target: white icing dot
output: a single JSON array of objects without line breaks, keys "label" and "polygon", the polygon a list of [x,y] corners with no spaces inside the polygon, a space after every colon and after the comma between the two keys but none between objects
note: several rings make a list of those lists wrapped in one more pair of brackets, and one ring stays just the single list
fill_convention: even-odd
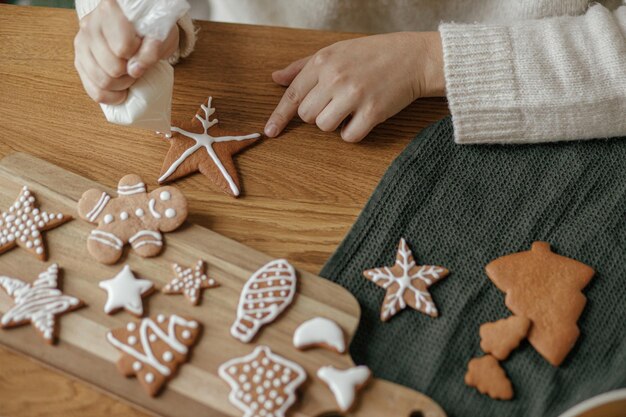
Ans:
[{"label": "white icing dot", "polygon": [[113,222],[114,219],[112,215],[110,214],[108,214],[104,216],[104,222],[105,224],[109,224]]},{"label": "white icing dot", "polygon": [[127,220],[129,216],[127,212],[123,211],[120,214],[120,219],[123,221]]},{"label": "white icing dot", "polygon": [[252,378],[252,381],[256,384],[258,384],[261,380],[261,379],[260,375],[255,374]]},{"label": "white icing dot", "polygon": [[62,220],[64,216],[63,215],[62,213],[58,213],[56,217],[57,217],[58,220]]},{"label": "white icing dot", "polygon": [[171,195],[170,192],[166,191],[164,191],[160,193],[160,199],[163,201],[167,201],[171,199]]},{"label": "white icing dot", "polygon": [[137,343],[137,338],[134,336],[129,336],[127,341],[129,345],[133,345]]},{"label": "white icing dot", "polygon": [[282,405],[284,401],[282,397],[277,397],[275,401],[278,406]]},{"label": "white icing dot", "polygon": [[228,371],[229,373],[234,375],[237,371],[236,367],[235,366],[231,366],[233,367],[230,367]]},{"label": "white icing dot", "polygon": [[156,334],[150,334],[149,339],[149,341],[153,343],[157,341],[158,338],[157,338]]},{"label": "white icing dot", "polygon": [[145,214],[143,209],[139,208],[138,207],[135,211],[135,215],[139,217],[141,217]]},{"label": "white icing dot", "polygon": [[243,371],[247,373],[250,372],[250,366],[247,364],[245,364],[242,369],[243,369]]},{"label": "white icing dot", "polygon": [[256,386],[256,390],[257,394],[262,394],[264,392],[264,388],[262,386],[258,386],[257,388]]},{"label": "white icing dot", "polygon": [[246,393],[243,397],[244,402],[249,403],[252,399],[252,398],[251,394]]},{"label": "white icing dot", "polygon": [[37,247],[36,251],[35,249],[36,254],[37,254],[41,255],[44,251],[42,247]]},{"label": "white icing dot", "polygon": [[33,230],[32,235],[35,239],[36,238],[40,235],[40,232],[37,230]]},{"label": "white icing dot", "polygon": [[154,382],[154,375],[152,373],[148,372],[145,376],[145,380],[147,383],[151,383]]},{"label": "white icing dot", "polygon": [[136,361],[135,361],[132,366],[133,370],[136,372],[137,372],[142,369],[142,364],[140,362]]},{"label": "white icing dot", "polygon": [[167,362],[171,362],[173,360],[173,356],[172,352],[168,351],[165,351],[163,355],[163,360]]},{"label": "white icing dot", "polygon": [[184,330],[182,333],[182,337],[185,339],[189,339],[191,336],[191,332],[188,330]]},{"label": "white icing dot", "polygon": [[172,208],[167,208],[165,212],[165,216],[168,218],[174,218],[176,215],[176,210]]},{"label": "white icing dot", "polygon": [[247,381],[247,376],[244,374],[240,374],[242,375],[239,375],[238,379],[240,383],[243,383]]},{"label": "white icing dot", "polygon": [[249,391],[251,388],[251,384],[249,382],[245,382],[242,386],[242,389],[245,391]]},{"label": "white icing dot", "polygon": [[136,324],[132,322],[129,322],[126,327],[128,331],[132,332],[133,331],[136,329]]},{"label": "white icing dot", "polygon": [[163,314],[159,314],[158,316],[157,314],[157,322],[159,323],[163,323],[165,320],[165,316]]},{"label": "white icing dot", "polygon": [[264,403],[264,407],[268,410],[272,410],[272,409],[274,405],[272,401],[268,400]]}]

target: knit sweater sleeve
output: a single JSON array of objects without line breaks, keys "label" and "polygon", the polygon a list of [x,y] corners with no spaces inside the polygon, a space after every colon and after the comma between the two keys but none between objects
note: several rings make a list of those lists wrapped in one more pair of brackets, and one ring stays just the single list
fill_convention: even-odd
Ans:
[{"label": "knit sweater sleeve", "polygon": [[[172,64],[176,64],[180,58],[187,57],[194,50],[196,39],[196,29],[188,12],[177,22],[179,29],[180,36],[179,43],[179,47],[175,52],[168,60]],[[76,0],[75,4],[78,17],[81,19],[96,8],[100,2],[100,0]]]},{"label": "knit sweater sleeve", "polygon": [[447,95],[457,143],[531,143],[607,137],[626,136],[626,26],[626,5],[611,12],[599,4],[589,8],[584,15],[559,17],[519,22],[508,25],[462,24],[442,24],[439,29],[442,37]]}]

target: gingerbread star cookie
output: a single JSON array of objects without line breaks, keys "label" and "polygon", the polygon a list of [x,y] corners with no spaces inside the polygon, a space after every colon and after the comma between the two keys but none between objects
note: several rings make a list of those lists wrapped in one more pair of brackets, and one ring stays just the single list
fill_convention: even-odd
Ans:
[{"label": "gingerbread star cookie", "polygon": [[545,242],[533,242],[531,250],[503,256],[489,263],[485,269],[488,276],[500,290],[506,293],[505,304],[514,315],[527,318],[532,322],[527,340],[552,366],[559,366],[575,344],[580,332],[577,323],[586,303],[586,298],[581,292],[594,276],[594,270],[581,262],[553,253],[550,248],[550,244]]},{"label": "gingerbread star cookie", "polygon": [[418,266],[414,260],[413,255],[403,237],[398,246],[395,265],[391,267],[382,267],[367,270],[363,272],[364,277],[387,291],[384,299],[381,311],[381,320],[386,321],[408,306],[432,317],[438,317],[438,310],[428,290],[429,287],[447,276],[449,272],[446,268],[439,266]]},{"label": "gingerbread star cookie", "polygon": [[240,185],[233,157],[237,153],[257,141],[261,135],[257,133],[239,136],[217,127],[218,119],[210,119],[216,110],[212,106],[212,97],[208,97],[206,104],[202,104],[195,117],[188,122],[178,123],[171,128],[172,136],[168,139],[170,143],[170,149],[165,158],[159,180],[160,183],[172,181],[198,171],[210,179],[223,191],[236,197],[240,194]]},{"label": "gingerbread star cookie", "polygon": [[52,229],[73,219],[72,217],[61,213],[50,213],[45,211],[41,211],[37,206],[37,202],[35,197],[28,188],[24,186],[16,201],[12,204],[6,212],[1,212],[0,219],[0,255],[18,245],[43,261],[47,260],[47,254],[45,248],[42,232]]},{"label": "gingerbread star cookie", "polygon": [[125,265],[123,269],[114,277],[100,282],[99,287],[107,291],[107,300],[103,310],[107,314],[112,314],[119,310],[123,309],[136,316],[141,317],[143,314],[143,306],[142,297],[149,295],[155,287],[151,281],[144,279],[137,279],[128,265]]},{"label": "gingerbread star cookie", "polygon": [[56,335],[56,316],[81,308],[85,304],[77,298],[62,293],[58,288],[58,279],[59,269],[57,265],[53,264],[45,271],[41,273],[35,281],[31,284],[15,278],[0,276],[0,286],[15,300],[15,305],[0,318],[0,326],[4,328],[14,327],[30,323],[40,334],[47,343],[54,344]]},{"label": "gingerbread star cookie", "polygon": [[200,259],[196,264],[194,268],[185,268],[177,264],[172,265],[176,276],[161,290],[166,294],[184,294],[191,304],[195,305],[199,304],[202,289],[214,288],[220,286],[213,278],[209,278],[205,272],[204,262]]}]

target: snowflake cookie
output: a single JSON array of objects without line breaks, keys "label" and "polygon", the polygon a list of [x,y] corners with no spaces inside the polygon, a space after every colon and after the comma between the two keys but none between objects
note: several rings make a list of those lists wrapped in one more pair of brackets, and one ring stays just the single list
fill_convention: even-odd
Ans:
[{"label": "snowflake cookie", "polygon": [[45,271],[41,273],[35,281],[31,284],[15,278],[0,276],[0,286],[14,299],[15,305],[0,318],[0,327],[8,328],[30,323],[37,330],[47,343],[51,344],[55,342],[56,334],[56,316],[70,312],[84,306],[83,302],[77,298],[62,293],[58,288],[58,279],[59,269],[57,265],[53,264]]},{"label": "snowflake cookie", "polygon": [[428,290],[429,287],[447,276],[449,272],[446,268],[438,266],[418,266],[414,260],[413,255],[403,237],[398,246],[395,265],[391,267],[382,267],[367,270],[363,272],[364,277],[385,289],[386,293],[381,310],[381,320],[386,321],[408,306],[432,317],[438,317],[438,311]]},{"label": "snowflake cookie", "polygon": [[343,370],[337,369],[331,366],[325,366],[318,370],[317,375],[322,381],[326,383],[334,395],[340,411],[345,412],[349,411],[354,406],[357,392],[367,384],[371,377],[371,370],[366,366],[359,366]]},{"label": "snowflake cookie", "polygon": [[72,217],[61,213],[55,214],[40,210],[37,206],[37,202],[35,197],[28,188],[24,186],[16,201],[9,207],[8,212],[0,212],[0,254],[8,251],[16,246],[20,246],[39,258],[41,261],[45,261],[47,258],[42,232],[52,229],[73,219]]},{"label": "snowflake cookie", "polygon": [[291,304],[295,295],[297,278],[294,267],[282,258],[270,262],[257,271],[249,278],[241,292],[237,312],[237,317],[231,328],[231,335],[244,343],[249,343],[262,326],[272,322],[279,315]]},{"label": "snowflake cookie", "polygon": [[177,264],[173,264],[175,276],[161,291],[166,294],[184,294],[191,304],[195,305],[199,304],[202,289],[206,289],[218,287],[219,285],[213,278],[209,278],[205,272],[205,266],[203,261],[199,259],[194,268],[185,268]]},{"label": "snowflake cookie", "polygon": [[124,327],[111,330],[107,334],[107,340],[123,354],[117,362],[117,367],[122,374],[129,377],[135,375],[149,395],[155,396],[181,365],[187,361],[191,348],[197,341],[201,327],[199,323],[193,320],[176,315],[167,316],[160,314],[153,317],[143,319],[139,322],[130,322]]},{"label": "snowflake cookie", "polygon": [[172,181],[190,174],[199,171],[214,182],[221,190],[236,197],[240,194],[240,187],[233,156],[259,139],[261,135],[257,133],[240,136],[235,135],[231,132],[227,132],[217,127],[218,119],[210,120],[215,111],[211,104],[213,99],[209,97],[206,104],[202,104],[195,117],[188,122],[182,123],[172,127],[172,136],[168,138],[170,145],[170,149],[165,158],[159,182]]},{"label": "snowflake cookie", "polygon": [[136,316],[141,317],[143,314],[143,306],[142,297],[149,295],[154,290],[154,285],[151,281],[144,279],[137,279],[128,265],[125,265],[123,269],[114,277],[100,282],[99,287],[107,291],[107,301],[104,307],[105,314],[112,314],[119,310],[123,309]]},{"label": "snowflake cookie", "polygon": [[286,412],[294,403],[296,399],[296,390],[306,379],[306,372],[301,366],[274,353],[266,346],[258,346],[250,355],[233,359],[221,365],[219,369],[219,374],[231,387],[229,398],[230,402],[243,412],[245,417],[284,417]]},{"label": "snowflake cookie", "polygon": [[95,259],[104,264],[114,264],[122,257],[123,246],[128,243],[139,256],[146,257],[156,256],[162,251],[163,243],[162,232],[170,232],[178,228],[187,218],[187,201],[181,192],[173,187],[161,187],[148,194],[145,185],[138,175],[126,175],[119,182],[117,191],[118,197],[114,199],[107,193],[97,189],[91,189],[85,192],[78,203],[78,210],[80,217],[91,223],[97,224],[97,228],[90,233],[88,240],[88,250]]}]

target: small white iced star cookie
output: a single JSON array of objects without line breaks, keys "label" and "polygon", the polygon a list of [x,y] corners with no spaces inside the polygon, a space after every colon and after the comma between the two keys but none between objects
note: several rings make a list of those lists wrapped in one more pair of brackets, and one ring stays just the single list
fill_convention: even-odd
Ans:
[{"label": "small white iced star cookie", "polygon": [[104,307],[105,314],[111,314],[121,309],[124,309],[134,315],[141,317],[143,314],[143,306],[142,297],[147,295],[153,291],[153,282],[143,279],[137,279],[128,265],[125,265],[123,269],[114,277],[108,280],[101,281],[98,286],[107,291],[108,296],[107,301]]}]

